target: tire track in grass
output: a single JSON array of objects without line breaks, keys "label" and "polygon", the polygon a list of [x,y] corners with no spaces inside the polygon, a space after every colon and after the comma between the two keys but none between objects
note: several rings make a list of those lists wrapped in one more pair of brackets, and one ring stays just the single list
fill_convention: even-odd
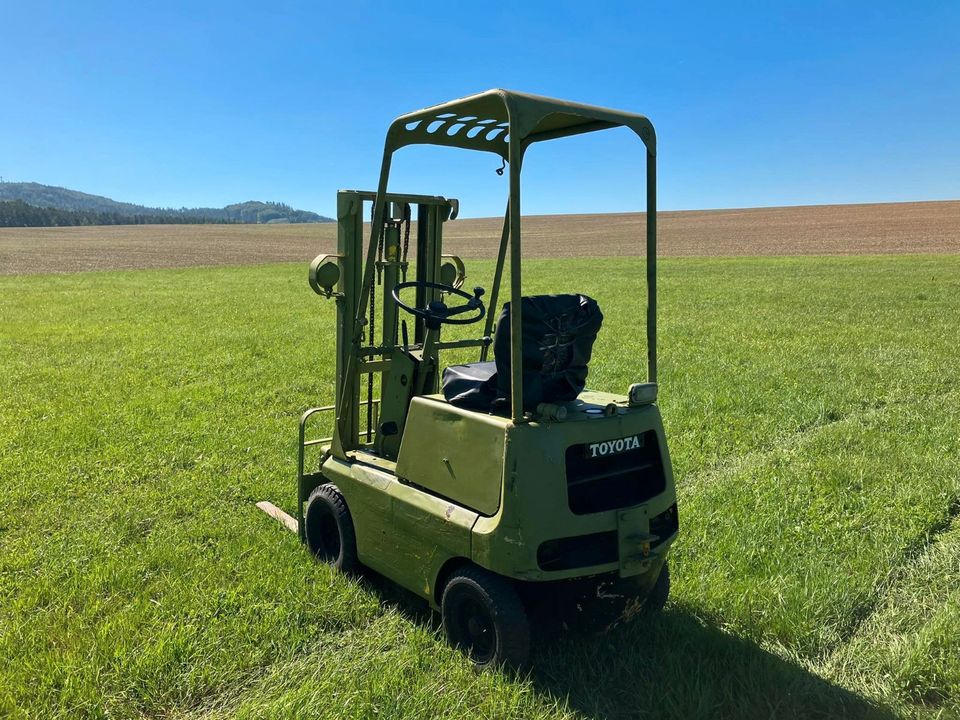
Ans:
[{"label": "tire track in grass", "polygon": [[909,565],[905,566],[873,612],[863,620],[847,642],[835,649],[823,662],[821,668],[824,673],[840,681],[867,689],[873,695],[899,701],[905,708],[960,713],[960,566],[960,503],[955,503],[950,523],[934,535]]},{"label": "tire track in grass", "polygon": [[838,647],[849,643],[871,619],[875,615],[880,611],[887,601],[888,597],[896,591],[897,587],[911,575],[915,564],[929,552],[932,546],[938,542],[942,536],[953,529],[960,514],[960,498],[955,498],[951,503],[944,518],[932,526],[925,536],[919,537],[905,549],[902,555],[903,564],[893,567],[878,588],[874,601],[865,605],[854,616],[845,637],[842,637]]},{"label": "tire track in grass", "polygon": [[885,399],[875,400],[868,409],[861,409],[841,414],[831,409],[824,409],[822,415],[803,424],[797,429],[736,458],[728,460],[688,473],[685,477],[676,479],[678,489],[683,489],[695,485],[699,487],[711,480],[747,469],[752,465],[762,462],[779,453],[788,452],[798,448],[805,442],[809,441],[811,434],[826,431],[835,426],[858,421],[862,422],[871,420],[899,405],[907,405],[919,402],[933,402],[945,399],[952,392],[948,391],[931,393],[909,398]]},{"label": "tire track in grass", "polygon": [[819,418],[810,421],[791,433],[731,460],[724,461],[688,474],[683,478],[677,480],[678,489],[686,489],[693,486],[700,487],[714,479],[718,479],[747,469],[751,466],[762,462],[779,453],[788,452],[799,447],[808,440],[810,434],[826,430],[833,426],[857,420],[866,420],[883,412],[888,406],[885,400],[882,404],[864,412],[850,412],[838,417],[834,411],[828,410]]},{"label": "tire track in grass", "polygon": [[429,628],[409,621],[401,610],[389,607],[362,631],[329,636],[301,653],[284,658],[243,684],[228,688],[191,711],[188,717],[218,720],[229,718],[264,718],[425,717],[582,718],[561,699],[535,692],[528,680],[503,673],[476,673],[471,665]]},{"label": "tire track in grass", "polygon": [[[840,639],[836,648],[829,652],[832,656],[839,648],[849,644],[852,640],[886,604],[890,596],[895,593],[899,585],[907,580],[915,570],[916,563],[929,553],[932,547],[944,536],[959,527],[958,520],[960,516],[960,495],[955,495],[949,504],[945,515],[931,526],[924,535],[918,537],[904,549],[901,557],[902,564],[894,565],[878,587],[872,601],[862,606],[851,618],[850,626]],[[950,392],[928,395],[923,401],[941,401],[946,400]],[[876,410],[874,414],[882,413],[890,406],[886,404]]]},{"label": "tire track in grass", "polygon": [[698,474],[681,483],[681,526],[685,529],[674,555],[677,571],[677,597],[723,624],[781,645],[814,661],[843,644],[870,613],[893,580],[882,568],[899,568],[923,550],[933,529],[945,527],[960,495],[960,461],[954,441],[957,405],[950,393],[918,399],[901,399],[871,411],[851,415],[792,436],[774,446],[717,469]]}]

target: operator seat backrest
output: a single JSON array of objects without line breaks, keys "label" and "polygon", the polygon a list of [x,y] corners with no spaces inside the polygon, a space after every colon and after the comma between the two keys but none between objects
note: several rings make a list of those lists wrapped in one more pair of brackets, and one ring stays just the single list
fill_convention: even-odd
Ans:
[{"label": "operator seat backrest", "polygon": [[[534,411],[538,404],[574,400],[584,388],[594,341],[601,326],[603,317],[596,302],[583,294],[523,296],[522,316],[523,410]],[[494,361],[447,367],[443,372],[442,387],[445,398],[452,404],[471,409],[500,412],[509,411],[511,399],[510,303],[506,303],[499,316],[494,337]]]},{"label": "operator seat backrest", "polygon": [[[602,323],[603,316],[596,301],[584,295],[574,294],[525,296],[521,298],[522,309],[523,410],[535,410],[539,403],[550,403],[574,400],[584,388],[593,346]],[[497,371],[497,398],[509,405],[511,394],[510,316],[511,304],[505,303],[499,317],[494,339],[494,354]]]}]

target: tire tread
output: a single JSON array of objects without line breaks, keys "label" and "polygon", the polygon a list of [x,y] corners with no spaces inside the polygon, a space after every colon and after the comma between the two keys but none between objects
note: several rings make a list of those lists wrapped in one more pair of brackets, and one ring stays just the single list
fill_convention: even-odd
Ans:
[{"label": "tire tread", "polygon": [[[309,516],[311,505],[316,502],[321,502],[327,505],[333,512],[340,535],[340,556],[331,564],[344,573],[354,573],[359,566],[354,525],[346,501],[341,492],[333,483],[326,483],[317,487],[310,493],[304,518],[305,524]],[[308,536],[307,541],[308,545],[313,550],[309,537],[309,523],[307,529]]]},{"label": "tire tread", "polygon": [[527,663],[530,650],[530,626],[525,609],[516,591],[507,579],[477,566],[467,565],[454,572],[447,581],[443,589],[442,612],[448,639],[455,643],[447,620],[448,610],[445,603],[449,589],[459,583],[465,583],[482,596],[492,611],[497,635],[497,648],[492,659],[486,663],[474,663],[480,669],[496,666],[519,668]]}]

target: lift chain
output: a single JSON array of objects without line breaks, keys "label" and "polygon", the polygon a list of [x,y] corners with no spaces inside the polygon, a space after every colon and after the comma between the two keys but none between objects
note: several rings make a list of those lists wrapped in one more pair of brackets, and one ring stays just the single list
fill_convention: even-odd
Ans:
[{"label": "lift chain", "polygon": [[411,222],[412,215],[410,203],[404,203],[404,230],[402,254],[401,261],[402,282],[406,282],[407,278],[407,260],[410,240]]},{"label": "lift chain", "polygon": [[[385,231],[384,233],[385,226],[380,228],[377,252],[376,272],[377,276],[376,281],[378,285],[382,284],[382,273],[383,257],[384,241]],[[388,220],[386,224],[391,223]]]},{"label": "lift chain", "polygon": [[[369,289],[369,320],[367,332],[368,334],[368,344],[372,347],[375,343],[375,286],[380,282],[378,277],[376,281],[371,276],[371,283]],[[371,203],[371,216],[370,220],[372,228],[375,217],[375,203]],[[381,233],[378,233],[377,238],[382,237]],[[379,243],[379,239],[374,241]]]},{"label": "lift chain", "polygon": [[[373,347],[376,341],[375,332],[375,311],[376,286],[380,281],[378,270],[376,282],[372,276],[369,291],[369,313],[368,336],[369,346]],[[366,438],[368,442],[372,439],[372,419],[374,382],[373,381],[373,373],[369,373],[367,380],[367,397]],[[375,236],[378,247],[382,248],[382,226]],[[373,227],[375,215],[375,202],[371,206],[371,227]]]}]

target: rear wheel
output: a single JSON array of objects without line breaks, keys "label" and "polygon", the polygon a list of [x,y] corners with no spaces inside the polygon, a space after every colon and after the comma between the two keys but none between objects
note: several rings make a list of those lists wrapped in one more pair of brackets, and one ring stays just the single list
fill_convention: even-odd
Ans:
[{"label": "rear wheel", "polygon": [[343,495],[335,485],[328,483],[316,488],[309,496],[304,517],[306,541],[309,549],[318,559],[331,565],[344,572],[353,572],[358,565],[355,534],[352,520]]},{"label": "rear wheel", "polygon": [[456,572],[449,580],[444,588],[441,605],[444,629],[451,644],[465,653],[479,670],[501,666],[517,668],[525,664],[529,656],[530,636],[529,622],[523,606],[515,590],[508,580],[478,567],[466,567]]}]

